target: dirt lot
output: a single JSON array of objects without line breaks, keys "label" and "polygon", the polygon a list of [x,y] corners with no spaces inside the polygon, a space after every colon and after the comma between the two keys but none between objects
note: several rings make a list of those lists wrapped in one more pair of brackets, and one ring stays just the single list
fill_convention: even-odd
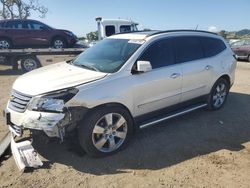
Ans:
[{"label": "dirt lot", "polygon": [[[137,132],[126,149],[115,155],[105,158],[97,159],[93,159],[80,152],[78,147],[69,140],[62,144],[55,141],[51,141],[47,143],[36,141],[35,147],[41,155],[45,165],[43,168],[33,170],[31,169],[23,173],[18,171],[12,156],[7,157],[0,159],[0,187],[238,187],[250,187],[250,64],[245,62],[239,62],[237,68],[235,84],[231,90],[227,103],[221,111],[211,112],[204,109],[192,113],[166,122],[161,125],[153,127]],[[0,111],[4,108],[9,95],[10,89],[13,82],[20,73],[11,71],[9,66],[0,65],[0,88],[1,92],[0,105]],[[4,119],[0,116],[0,136],[5,132]]]}]

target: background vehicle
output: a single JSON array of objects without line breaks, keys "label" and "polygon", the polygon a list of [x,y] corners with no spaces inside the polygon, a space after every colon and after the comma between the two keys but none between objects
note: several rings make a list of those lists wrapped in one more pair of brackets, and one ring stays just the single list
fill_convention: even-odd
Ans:
[{"label": "background vehicle", "polygon": [[[126,145],[134,130],[138,128],[144,128],[183,114],[206,107],[212,110],[218,110],[225,104],[230,88],[234,82],[236,63],[233,53],[229,45],[225,43],[224,39],[216,34],[202,31],[176,30],[160,32],[156,31],[131,33],[115,35],[101,41],[81,54],[73,61],[56,64],[39,69],[18,78],[13,85],[12,95],[8,103],[6,114],[8,124],[13,133],[18,136],[22,135],[22,128],[42,130],[50,137],[58,137],[62,139],[66,130],[77,130],[82,148],[91,156],[104,156],[118,151]],[[28,85],[26,83],[32,80]]]},{"label": "background vehicle", "polygon": [[96,17],[98,32],[98,40],[101,40],[117,33],[122,33],[129,32],[138,31],[137,27],[138,23],[136,23],[130,20],[122,19],[104,19],[100,17],[98,17],[97,19]]},{"label": "background vehicle", "polygon": [[250,63],[250,39],[246,39],[248,40],[243,40],[232,43],[231,46],[232,49],[237,56],[237,60],[238,59],[248,60]]},{"label": "background vehicle", "polygon": [[0,20],[0,49],[5,49],[25,47],[27,48],[38,47],[46,47],[61,48],[72,47],[77,41],[77,37],[70,31],[65,30],[55,29],[45,24],[38,21],[32,20],[28,20],[30,19],[24,20],[15,19],[13,20]]}]

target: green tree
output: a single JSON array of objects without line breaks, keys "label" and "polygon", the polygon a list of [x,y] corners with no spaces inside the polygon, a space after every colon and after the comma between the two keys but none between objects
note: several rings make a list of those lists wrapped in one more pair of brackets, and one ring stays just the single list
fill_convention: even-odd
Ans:
[{"label": "green tree", "polygon": [[94,31],[94,32],[87,33],[86,36],[89,41],[94,41],[98,40],[98,31]]},{"label": "green tree", "polygon": [[9,19],[9,18],[13,19],[17,18],[22,19],[26,19],[31,16],[32,11],[33,12],[37,12],[39,15],[39,16],[43,18],[47,14],[48,10],[45,6],[41,5],[40,6],[39,0],[0,0],[0,4],[2,5],[2,9],[0,9],[0,18],[5,19]]},{"label": "green tree", "polygon": [[226,39],[227,38],[227,34],[225,30],[221,30],[219,33],[219,35]]}]

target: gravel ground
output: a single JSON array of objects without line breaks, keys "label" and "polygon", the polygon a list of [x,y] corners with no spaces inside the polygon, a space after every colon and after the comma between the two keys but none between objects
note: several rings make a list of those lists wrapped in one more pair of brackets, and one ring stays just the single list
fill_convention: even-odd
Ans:
[{"label": "gravel ground", "polygon": [[[250,187],[250,63],[244,62],[239,62],[237,67],[236,76],[236,81],[232,89],[227,102],[223,109],[215,112],[211,112],[206,110],[200,110],[166,122],[156,126],[145,129],[136,133],[126,149],[110,157],[95,159],[89,157],[82,152],[77,144],[71,139],[66,140],[62,145],[55,140],[44,142],[38,140],[33,144],[40,154],[44,164],[43,168],[35,169],[29,169],[24,172],[19,172],[11,155],[1,158],[0,163],[0,187],[111,187],[227,187]],[[9,66],[0,65],[0,89],[1,93],[0,104],[0,110],[2,111],[6,104],[12,84],[21,73],[12,71]],[[7,131],[4,125],[4,120],[0,115],[0,137]]]}]

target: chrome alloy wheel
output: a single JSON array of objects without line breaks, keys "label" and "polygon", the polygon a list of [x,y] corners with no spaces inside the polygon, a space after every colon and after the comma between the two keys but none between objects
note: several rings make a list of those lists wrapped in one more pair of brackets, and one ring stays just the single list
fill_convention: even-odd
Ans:
[{"label": "chrome alloy wheel", "polygon": [[64,44],[62,40],[58,39],[54,41],[54,46],[56,49],[60,49],[63,48]]},{"label": "chrome alloy wheel", "polygon": [[37,68],[38,68],[37,63],[36,61],[31,58],[27,58],[29,59],[25,59],[23,62],[23,66],[26,72],[27,71],[28,72],[33,70]]},{"label": "chrome alloy wheel", "polygon": [[110,113],[101,117],[97,122],[94,127],[92,134],[92,141],[94,145],[99,151],[108,153],[109,152],[115,151],[117,149],[122,145],[126,138],[128,129],[127,123],[124,117],[121,115],[117,113]]},{"label": "chrome alloy wheel", "polygon": [[213,103],[214,107],[219,108],[222,106],[225,101],[227,93],[227,89],[225,83],[219,83],[216,87],[216,88],[213,95]]},{"label": "chrome alloy wheel", "polygon": [[0,41],[0,49],[9,49],[10,47],[10,45],[8,41],[3,39],[1,40]]}]

